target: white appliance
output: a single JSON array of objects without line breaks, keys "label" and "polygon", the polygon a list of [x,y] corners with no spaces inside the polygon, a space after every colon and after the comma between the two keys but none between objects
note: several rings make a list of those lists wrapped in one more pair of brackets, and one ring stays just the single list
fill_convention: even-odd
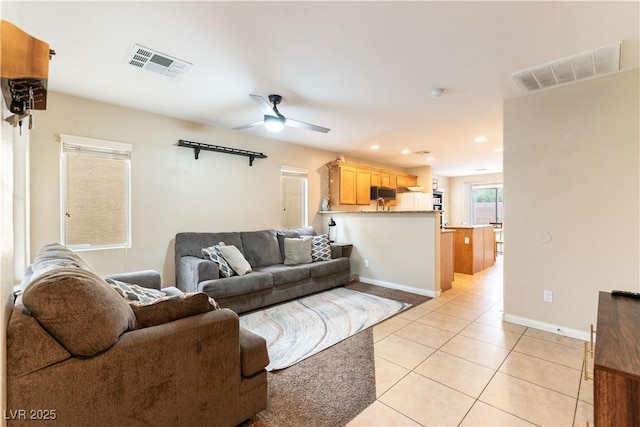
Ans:
[{"label": "white appliance", "polygon": [[399,211],[420,211],[433,210],[433,197],[432,193],[414,192],[406,192],[404,193],[397,193],[396,198],[396,205],[394,210]]}]

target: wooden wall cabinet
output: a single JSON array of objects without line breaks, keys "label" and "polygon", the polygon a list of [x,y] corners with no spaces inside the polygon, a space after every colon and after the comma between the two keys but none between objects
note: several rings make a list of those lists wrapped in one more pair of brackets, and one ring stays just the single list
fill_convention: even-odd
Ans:
[{"label": "wooden wall cabinet", "polygon": [[[10,107],[13,101],[29,102],[28,94],[30,88],[34,95],[32,104],[29,109],[46,110],[47,88],[50,56],[54,54],[48,44],[31,36],[6,20],[0,20],[0,51],[1,55],[0,68],[1,86],[6,105]],[[12,108],[12,113],[23,113]]]},{"label": "wooden wall cabinet", "polygon": [[597,325],[597,341],[595,346],[594,367],[594,418],[595,426],[635,427],[640,426],[640,299],[618,296],[614,296],[607,292],[600,292],[599,297]]},{"label": "wooden wall cabinet", "polygon": [[358,168],[352,165],[346,164],[341,164],[336,167],[330,168],[330,172],[329,176],[330,182],[330,191],[333,200],[337,194],[338,204],[345,205],[369,205],[370,199],[371,176],[369,170]]},{"label": "wooden wall cabinet", "polygon": [[[381,169],[373,168],[368,166],[338,161],[327,163],[329,170],[329,183],[330,195],[333,205],[368,205],[371,203],[370,196],[370,190],[371,186],[379,186],[395,188],[400,187],[402,188],[413,185],[417,185],[417,176],[405,174],[396,174]],[[385,206],[394,206],[396,201],[387,201]]]}]

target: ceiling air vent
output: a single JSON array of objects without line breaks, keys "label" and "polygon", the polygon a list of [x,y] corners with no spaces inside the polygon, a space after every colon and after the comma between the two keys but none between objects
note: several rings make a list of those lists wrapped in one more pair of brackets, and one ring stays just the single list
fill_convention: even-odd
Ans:
[{"label": "ceiling air vent", "polygon": [[430,151],[424,150],[420,150],[422,151],[418,151],[414,152],[414,154],[421,155],[425,155],[430,154]]},{"label": "ceiling air vent", "polygon": [[548,88],[572,83],[578,81],[597,77],[615,72],[620,71],[620,54],[621,42],[617,44],[600,48],[542,65],[534,67],[511,74],[512,77],[524,93],[528,93]]},{"label": "ceiling air vent", "polygon": [[137,68],[144,69],[160,74],[175,80],[179,79],[193,64],[187,62],[136,44],[133,47],[128,58],[127,63]]}]

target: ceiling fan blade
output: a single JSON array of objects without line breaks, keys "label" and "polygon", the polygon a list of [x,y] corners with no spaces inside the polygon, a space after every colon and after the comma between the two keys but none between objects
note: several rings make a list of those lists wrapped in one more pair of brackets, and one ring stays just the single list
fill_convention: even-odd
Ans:
[{"label": "ceiling fan blade", "polygon": [[265,122],[263,120],[259,120],[261,121],[258,121],[233,128],[232,130],[239,130],[260,125],[261,125]]},{"label": "ceiling fan blade", "polygon": [[249,96],[256,102],[263,113],[265,115],[273,116],[278,118],[278,114],[275,112],[273,108],[262,96],[250,94]]},{"label": "ceiling fan blade", "polygon": [[285,125],[288,126],[293,127],[310,130],[324,133],[328,133],[331,129],[300,121],[292,119],[287,118],[285,121]]}]

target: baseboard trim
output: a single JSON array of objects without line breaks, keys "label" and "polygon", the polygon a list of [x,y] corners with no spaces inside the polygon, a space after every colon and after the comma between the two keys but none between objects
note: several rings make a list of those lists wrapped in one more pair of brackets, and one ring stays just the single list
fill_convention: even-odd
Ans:
[{"label": "baseboard trim", "polygon": [[577,330],[558,325],[551,324],[527,318],[512,315],[504,313],[504,320],[508,322],[549,332],[559,335],[586,341],[590,341],[590,333],[586,331]]},{"label": "baseboard trim", "polygon": [[441,291],[434,291],[403,285],[395,283],[378,280],[364,277],[360,277],[356,276],[356,280],[364,283],[371,284],[384,287],[403,291],[420,295],[427,296],[433,298],[437,298],[441,295]]}]

